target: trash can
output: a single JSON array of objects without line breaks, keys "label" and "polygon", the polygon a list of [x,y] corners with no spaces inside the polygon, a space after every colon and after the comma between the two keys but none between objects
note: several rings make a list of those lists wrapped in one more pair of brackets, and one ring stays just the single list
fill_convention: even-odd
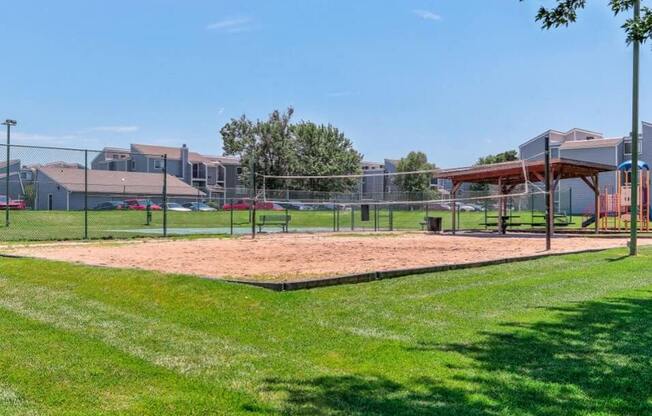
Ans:
[{"label": "trash can", "polygon": [[432,217],[428,216],[427,219],[426,223],[427,223],[426,227],[427,231],[431,232],[440,233],[442,230],[442,218],[440,217]]}]

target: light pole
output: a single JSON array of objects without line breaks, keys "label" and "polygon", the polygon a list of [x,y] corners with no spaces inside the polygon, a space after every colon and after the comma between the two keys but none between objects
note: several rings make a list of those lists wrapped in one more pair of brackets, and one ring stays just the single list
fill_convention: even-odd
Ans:
[{"label": "light pole", "polygon": [[[629,253],[633,256],[637,255],[637,250],[638,202],[639,198],[638,191],[639,174],[638,159],[639,119],[639,73],[640,63],[639,59],[640,51],[640,42],[636,35],[633,40],[633,83],[632,106],[632,123],[631,138],[632,152],[631,157],[632,161],[631,180],[631,195],[630,232]],[[640,0],[634,0],[634,22],[640,21]]]},{"label": "light pole", "polygon": [[8,227],[9,225],[9,199],[10,177],[10,141],[11,127],[17,125],[17,122],[15,120],[7,119],[1,124],[6,126],[7,131],[6,136],[6,169],[5,176],[6,174],[5,183],[6,187],[5,191],[5,226]]}]

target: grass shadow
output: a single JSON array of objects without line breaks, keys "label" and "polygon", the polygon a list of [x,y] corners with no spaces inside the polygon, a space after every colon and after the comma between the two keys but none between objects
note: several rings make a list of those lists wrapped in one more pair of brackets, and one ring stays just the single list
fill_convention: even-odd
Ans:
[{"label": "grass shadow", "polygon": [[281,413],[305,415],[512,415],[517,414],[542,416],[603,414],[616,415],[652,415],[652,325],[652,299],[620,298],[606,301],[577,303],[563,308],[549,308],[548,319],[532,323],[505,323],[498,330],[483,333],[483,340],[473,344],[440,344],[426,340],[407,350],[425,360],[445,354],[454,358],[441,378],[420,377],[417,370],[414,378],[402,383],[378,376],[359,375],[329,376],[300,380],[268,379],[265,386],[270,391],[281,393],[286,398]]}]

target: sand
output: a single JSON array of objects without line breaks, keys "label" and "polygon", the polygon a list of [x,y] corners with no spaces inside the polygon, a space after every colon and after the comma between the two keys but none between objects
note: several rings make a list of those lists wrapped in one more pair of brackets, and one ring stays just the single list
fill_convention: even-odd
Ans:
[{"label": "sand", "polygon": [[[335,234],[283,234],[259,235],[254,241],[249,237],[226,239],[163,240],[156,239],[120,242],[90,242],[43,244],[19,246],[13,245],[0,247],[3,253],[101,266],[144,269],[169,273],[177,273],[219,278],[271,281],[287,281],[338,276],[357,273],[490,260],[544,253],[545,241],[542,236],[454,236],[419,233],[397,233],[393,234],[339,235]],[[554,237],[553,252],[566,252],[592,248],[624,247],[627,240],[622,238],[569,237]],[[646,244],[648,240],[641,240],[641,244]]]}]

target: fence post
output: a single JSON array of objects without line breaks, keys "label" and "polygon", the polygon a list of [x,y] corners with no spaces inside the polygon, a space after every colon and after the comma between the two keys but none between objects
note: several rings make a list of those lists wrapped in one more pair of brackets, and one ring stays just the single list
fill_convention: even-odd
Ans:
[{"label": "fence post", "polygon": [[163,215],[163,236],[167,238],[167,153],[163,157]]},{"label": "fence post", "polygon": [[354,231],[355,229],[355,207],[353,204],[351,207],[351,231]]},{"label": "fence post", "polygon": [[6,173],[5,171],[6,179],[6,185],[5,194],[6,192],[5,199],[6,197],[5,206],[5,226],[9,227],[10,222],[9,211],[9,199],[10,191],[9,193],[10,183],[10,126],[7,122],[7,137],[6,148],[7,146],[6,155]]},{"label": "fence post", "polygon": [[230,199],[230,235],[233,235],[234,231],[233,226],[234,226],[233,219],[234,221],[233,199]]},{"label": "fence post", "polygon": [[337,209],[336,214],[337,212],[337,231],[340,231],[340,208],[338,205]]},{"label": "fence post", "polygon": [[374,231],[378,231],[378,207],[375,203],[374,206]]},{"label": "fence post", "polygon": [[573,220],[572,201],[572,187],[570,187],[569,190],[569,223],[571,223],[572,225]]},{"label": "fence post", "polygon": [[85,168],[84,177],[84,239],[88,239],[88,151],[86,148],[84,151],[84,157],[85,161],[84,164]]}]

